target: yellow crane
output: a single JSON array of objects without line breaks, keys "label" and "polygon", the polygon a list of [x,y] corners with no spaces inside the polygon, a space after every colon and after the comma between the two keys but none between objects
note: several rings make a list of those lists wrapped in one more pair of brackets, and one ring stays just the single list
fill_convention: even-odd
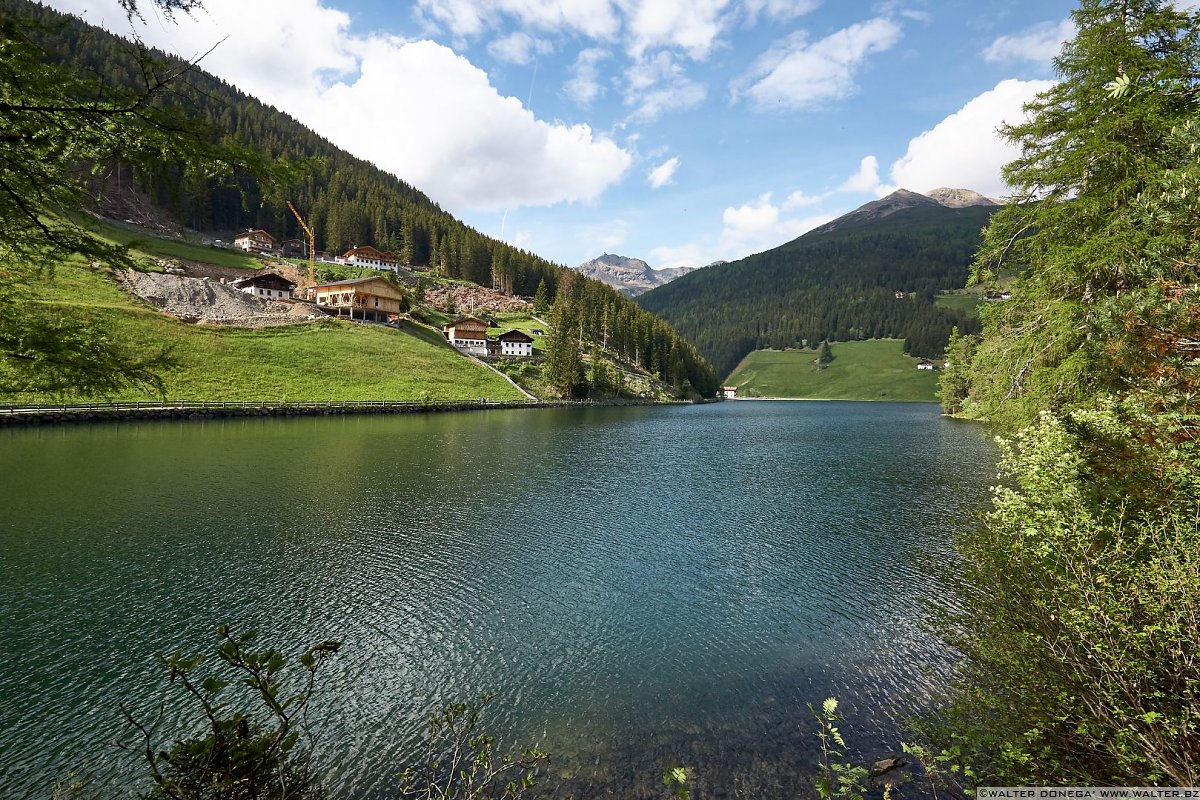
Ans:
[{"label": "yellow crane", "polygon": [[309,265],[307,294],[309,299],[315,299],[315,235],[308,225],[295,208],[289,199],[287,205],[308,237],[308,257]]}]

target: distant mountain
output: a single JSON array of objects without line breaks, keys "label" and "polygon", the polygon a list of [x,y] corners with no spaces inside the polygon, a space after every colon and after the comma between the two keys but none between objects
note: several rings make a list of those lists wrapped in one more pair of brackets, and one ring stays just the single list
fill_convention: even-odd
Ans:
[{"label": "distant mountain", "polygon": [[938,307],[934,302],[939,290],[963,287],[984,226],[999,205],[969,190],[938,190],[933,197],[901,189],[774,249],[692,273],[638,297],[637,303],[668,320],[700,349],[722,375],[729,373],[743,356],[756,349],[801,347],[821,342],[884,338],[904,338],[909,353],[929,357],[940,356],[953,325],[964,331],[977,331],[979,323],[962,312]]},{"label": "distant mountain", "polygon": [[905,209],[934,206],[940,206],[952,209],[960,209],[972,207],[997,207],[1001,204],[973,190],[963,189],[941,188],[933,190],[927,194],[921,194],[901,188],[878,200],[870,202],[851,212],[812,231],[821,232],[836,230],[845,226],[882,218]]},{"label": "distant mountain", "polygon": [[927,192],[926,196],[949,208],[963,208],[975,206],[998,206],[1002,204],[973,190],[948,188],[943,187]]},{"label": "distant mountain", "polygon": [[606,254],[579,265],[575,269],[585,275],[600,281],[619,290],[628,297],[634,297],[694,271],[694,267],[677,267],[658,270],[652,269],[644,260],[609,254]]}]

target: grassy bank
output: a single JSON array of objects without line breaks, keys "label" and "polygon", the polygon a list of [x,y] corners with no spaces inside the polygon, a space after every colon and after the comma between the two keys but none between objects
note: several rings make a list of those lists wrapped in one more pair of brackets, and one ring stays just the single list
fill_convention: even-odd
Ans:
[{"label": "grassy bank", "polygon": [[176,259],[233,268],[252,270],[262,269],[263,262],[257,258],[241,251],[195,244],[180,240],[157,236],[134,228],[128,228],[103,220],[79,217],[74,220],[99,239],[112,243],[129,247],[131,255],[135,258],[141,256],[153,259]]},{"label": "grassy bank", "polygon": [[[58,267],[53,280],[41,289],[44,302],[74,307],[103,322],[117,339],[144,353],[167,350],[178,366],[164,375],[168,398],[203,400],[446,400],[463,399],[522,400],[522,396],[500,376],[469,361],[428,331],[415,325],[400,329],[328,320],[299,325],[257,329],[183,324],[154,311],[113,284],[104,274],[75,264]],[[158,397],[144,390],[124,390],[108,400],[150,400]],[[81,400],[86,398],[22,396],[24,401]]]},{"label": "grassy bank", "polygon": [[738,397],[904,401],[935,401],[937,372],[916,370],[917,360],[904,355],[902,340],[869,340],[831,344],[833,361],[820,370],[815,363],[818,354],[813,350],[757,351],[748,354],[725,381],[725,385],[738,386]]}]

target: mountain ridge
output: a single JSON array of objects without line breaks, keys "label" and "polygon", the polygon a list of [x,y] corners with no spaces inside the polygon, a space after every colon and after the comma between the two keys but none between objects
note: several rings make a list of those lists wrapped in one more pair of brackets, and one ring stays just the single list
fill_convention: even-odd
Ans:
[{"label": "mountain ridge", "polygon": [[[664,318],[697,346],[721,374],[727,374],[747,353],[760,348],[784,349],[817,345],[822,341],[847,341],[881,338],[905,339],[905,353],[933,358],[941,355],[952,327],[964,332],[977,332],[979,321],[965,311],[939,307],[933,302],[941,291],[964,287],[983,227],[999,206],[981,202],[954,207],[917,192],[899,190],[777,247],[719,266],[693,272],[636,298],[640,305]],[[967,190],[950,190],[950,200],[975,199]]]},{"label": "mountain ridge", "polygon": [[600,281],[620,291],[628,297],[634,297],[664,284],[698,269],[693,267],[674,267],[655,270],[642,259],[605,253],[573,268],[586,276]]},{"label": "mountain ridge", "polygon": [[813,233],[833,231],[846,226],[886,217],[904,209],[935,206],[957,210],[974,207],[999,207],[999,203],[973,190],[941,187],[926,193],[920,193],[902,188],[897,189],[882,198],[867,203],[840,217],[808,232]]}]

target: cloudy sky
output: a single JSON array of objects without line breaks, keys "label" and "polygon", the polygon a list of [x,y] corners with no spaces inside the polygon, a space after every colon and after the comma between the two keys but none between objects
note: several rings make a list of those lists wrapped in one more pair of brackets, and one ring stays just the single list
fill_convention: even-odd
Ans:
[{"label": "cloudy sky", "polygon": [[50,5],[188,58],[216,47],[202,65],[231,83],[292,115],[333,142],[414,184],[451,212],[479,230],[570,266],[606,252],[644,258],[654,267],[697,266],[768,249],[900,186],[919,192],[943,186],[970,188],[998,198],[1006,193],[998,168],[1015,153],[993,134],[1000,121],[1020,118],[1022,104],[1053,80],[1052,57],[1071,34],[1069,0],[583,0],[206,0],[202,11],[167,22],[148,8],[144,24],[130,25],[114,0],[50,0]]}]

